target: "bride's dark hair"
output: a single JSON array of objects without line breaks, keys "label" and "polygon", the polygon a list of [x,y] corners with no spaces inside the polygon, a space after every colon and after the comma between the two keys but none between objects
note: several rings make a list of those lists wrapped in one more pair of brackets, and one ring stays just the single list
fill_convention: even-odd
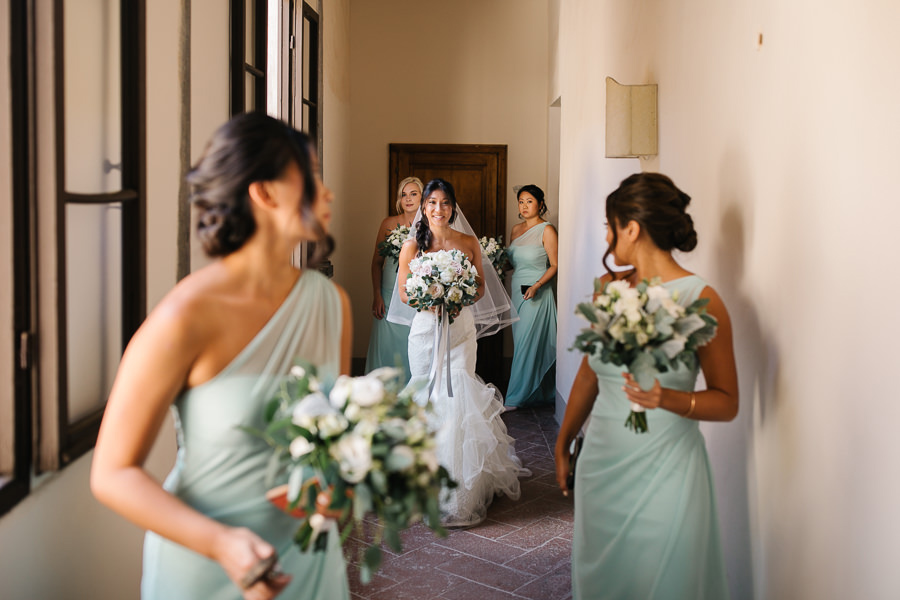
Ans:
[{"label": "bride's dark hair", "polygon": [[291,162],[296,163],[302,176],[303,186],[300,213],[303,220],[311,225],[316,234],[315,252],[309,263],[315,264],[329,254],[333,247],[333,242],[311,211],[318,193],[314,169],[315,146],[307,135],[278,120],[260,113],[244,113],[233,118],[216,131],[197,164],[186,176],[191,188],[191,201],[198,210],[197,234],[206,254],[211,257],[225,256],[239,249],[255,232],[257,226],[250,207],[249,187],[252,182],[274,180],[281,176]]},{"label": "bride's dark hair", "polygon": [[428,198],[434,191],[439,190],[444,192],[451,204],[452,208],[452,213],[449,222],[451,224],[455,221],[457,212],[457,202],[453,186],[447,181],[443,179],[437,178],[429,181],[424,188],[420,205],[422,212],[421,217],[417,224],[415,237],[420,251],[425,252],[430,246],[433,237],[424,208]]}]

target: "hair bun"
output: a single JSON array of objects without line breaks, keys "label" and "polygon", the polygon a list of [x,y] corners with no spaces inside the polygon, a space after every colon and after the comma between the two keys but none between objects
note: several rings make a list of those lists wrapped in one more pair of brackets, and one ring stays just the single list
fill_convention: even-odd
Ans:
[{"label": "hair bun", "polygon": [[[697,235],[692,218],[689,214],[684,213],[679,223],[672,229],[672,239],[674,247],[684,252],[691,252],[697,245]],[[691,199],[688,196],[688,201]]]}]

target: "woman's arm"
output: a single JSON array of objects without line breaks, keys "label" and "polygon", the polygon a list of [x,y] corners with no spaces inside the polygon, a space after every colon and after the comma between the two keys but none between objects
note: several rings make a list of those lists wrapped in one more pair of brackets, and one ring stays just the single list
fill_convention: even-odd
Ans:
[{"label": "woman's arm", "polygon": [[353,326],[351,305],[349,297],[345,290],[341,286],[335,285],[340,295],[342,310],[341,344],[340,353],[340,374],[350,375],[351,367],[351,357]]},{"label": "woman's arm", "polygon": [[549,223],[544,229],[542,236],[542,242],[548,257],[549,266],[545,272],[526,292],[523,296],[523,299],[528,300],[534,297],[539,289],[544,285],[550,282],[557,272],[558,268],[557,264],[558,250],[558,237],[555,228]]},{"label": "woman's arm", "polygon": [[565,495],[569,495],[566,480],[569,473],[570,445],[582,428],[592,409],[598,392],[598,383],[596,375],[588,363],[588,356],[584,355],[571,389],[564,416],[558,435],[555,450],[556,475],[558,485]]},{"label": "woman's arm", "polygon": [[698,349],[698,356],[708,388],[703,392],[685,392],[661,387],[658,380],[652,390],[646,392],[641,390],[629,373],[625,373],[626,384],[624,388],[630,400],[648,408],[662,408],[684,417],[709,421],[730,421],[736,417],[739,407],[739,389],[733,347],[733,333],[729,315],[720,297],[712,288],[707,286],[700,294],[700,298],[708,298],[707,312],[718,320],[716,336],[706,345]]},{"label": "woman's arm", "polygon": [[378,252],[378,245],[385,240],[387,234],[390,229],[389,225],[390,217],[383,220],[379,229],[375,244],[371,265],[371,274],[373,297],[372,311],[375,318],[382,319],[385,315],[385,307],[384,302],[381,296],[381,278],[385,260]]},{"label": "woman's arm", "polygon": [[[170,405],[184,386],[189,372],[208,338],[203,335],[202,311],[191,311],[177,300],[166,299],[139,329],[125,351],[107,405],[94,453],[90,481],[92,491],[98,500],[140,527],[147,529],[220,563],[236,585],[255,563],[276,551],[272,546],[247,529],[228,527],[200,513],[169,493],[142,468],[163,423]],[[245,598],[272,598],[291,580],[282,577],[257,584],[245,591]]]}]

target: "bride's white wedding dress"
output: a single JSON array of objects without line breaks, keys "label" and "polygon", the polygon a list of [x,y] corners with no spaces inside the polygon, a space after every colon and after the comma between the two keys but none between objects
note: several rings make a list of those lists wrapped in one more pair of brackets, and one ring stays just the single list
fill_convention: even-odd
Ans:
[{"label": "bride's white wedding dress", "polygon": [[[449,327],[450,337],[450,367],[453,396],[448,396],[446,381],[442,379],[431,394],[435,420],[440,428],[437,437],[437,461],[446,467],[458,486],[441,500],[442,524],[455,527],[475,525],[486,518],[487,508],[495,494],[503,494],[517,500],[521,493],[518,477],[531,475],[515,454],[514,443],[500,417],[503,408],[501,395],[495,387],[484,383],[475,373],[477,343],[473,312],[466,306]],[[432,311],[423,311],[416,314],[412,321],[408,347],[412,382],[423,386],[418,393],[422,403],[427,399],[429,374],[434,352],[434,328],[441,323]],[[446,363],[439,368],[446,379]]]}]

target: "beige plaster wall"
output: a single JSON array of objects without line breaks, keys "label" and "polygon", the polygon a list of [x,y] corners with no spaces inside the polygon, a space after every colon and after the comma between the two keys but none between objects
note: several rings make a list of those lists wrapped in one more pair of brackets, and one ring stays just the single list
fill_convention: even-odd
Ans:
[{"label": "beige plaster wall", "polygon": [[[372,290],[369,268],[378,226],[387,213],[388,149],[389,143],[479,143],[508,145],[507,230],[516,222],[513,187],[529,183],[547,186],[548,34],[546,0],[462,0],[451,2],[400,0],[350,0],[350,26],[350,143],[345,199],[347,210],[336,211],[335,230],[338,246],[334,259],[336,281],[345,286],[352,298],[356,331],[353,356],[365,357],[371,323]],[[551,221],[556,219],[556,198],[549,198]]]},{"label": "beige plaster wall", "polygon": [[[589,295],[591,277],[601,273],[603,200],[625,175],[642,169],[663,171],[694,197],[690,208],[699,232],[699,246],[683,263],[706,277],[725,299],[733,319],[742,398],[741,414],[734,423],[703,425],[713,464],[733,598],[892,598],[900,587],[900,574],[894,564],[900,552],[900,483],[892,466],[900,445],[890,426],[900,418],[894,375],[900,324],[890,316],[891,298],[900,292],[895,263],[900,250],[896,227],[900,213],[894,189],[900,77],[896,63],[900,42],[894,31],[900,8],[887,2],[837,3],[682,0],[675,2],[562,0],[560,18],[560,84],[562,100],[561,190],[560,246],[560,348],[582,325],[568,308]],[[659,83],[660,156],[650,161],[604,159],[604,76],[626,83]],[[560,355],[559,388],[570,387],[578,357]]]}]

